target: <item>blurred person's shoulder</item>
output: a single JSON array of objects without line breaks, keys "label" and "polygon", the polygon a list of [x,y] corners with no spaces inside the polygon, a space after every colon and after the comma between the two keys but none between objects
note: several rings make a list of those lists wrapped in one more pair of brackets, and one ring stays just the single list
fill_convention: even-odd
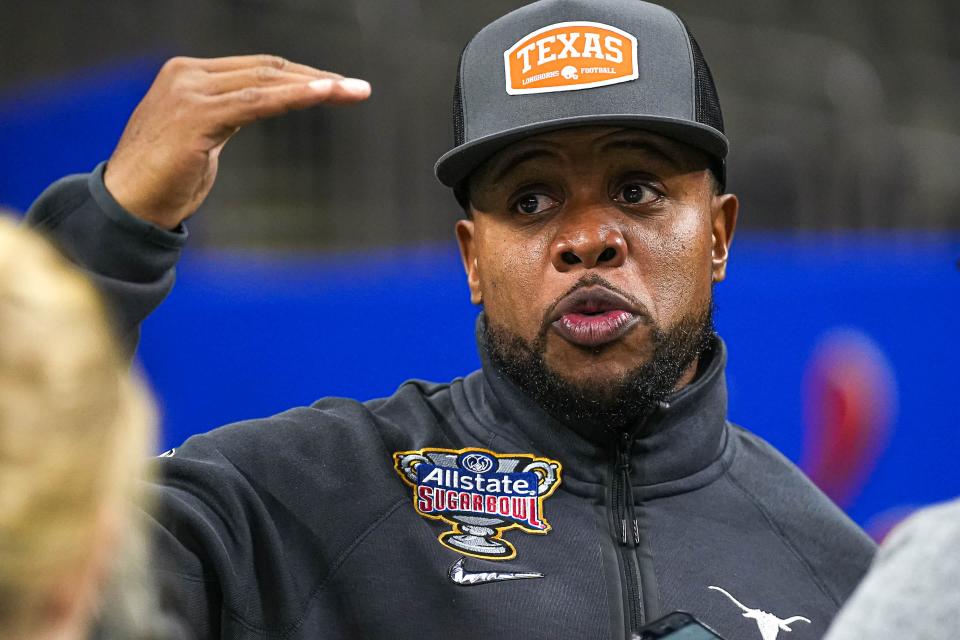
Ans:
[{"label": "blurred person's shoulder", "polygon": [[956,586],[960,575],[960,559],[955,552],[960,539],[960,499],[950,502],[922,509],[897,526],[884,541],[870,571],[835,620],[826,637],[830,640],[852,640],[868,637],[908,637],[921,640],[955,637],[956,613],[960,608],[960,589]]},{"label": "blurred person's shoulder", "polygon": [[[952,501],[924,508],[914,513],[894,528],[885,540],[878,558],[878,565],[896,555],[909,554],[918,562],[938,564],[944,556],[953,557],[953,552],[960,543],[960,498]],[[960,559],[954,565],[960,571]]]},{"label": "blurred person's shoulder", "polygon": [[960,498],[954,500],[920,509],[894,528],[881,545],[876,564],[877,571],[900,572],[926,576],[925,582],[931,589],[933,584],[951,585],[943,597],[950,597],[960,611],[960,589],[955,586],[960,577],[960,557],[955,552],[960,543]]}]

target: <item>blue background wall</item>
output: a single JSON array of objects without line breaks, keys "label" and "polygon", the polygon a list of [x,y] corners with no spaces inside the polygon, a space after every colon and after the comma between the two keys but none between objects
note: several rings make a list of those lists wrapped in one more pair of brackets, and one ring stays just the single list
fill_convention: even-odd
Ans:
[{"label": "blue background wall", "polygon": [[[367,398],[388,394],[407,377],[447,380],[477,367],[473,328],[476,310],[469,304],[459,261],[451,245],[292,257],[187,251],[174,294],[146,324],[139,355],[164,407],[163,446],[174,445],[193,433],[235,420],[268,414],[327,395]],[[830,235],[770,235],[742,233],[736,238],[728,281],[717,288],[719,330],[729,345],[730,418],[760,433],[795,461],[805,457],[805,379],[818,344],[838,328],[852,329],[874,344],[894,374],[895,407],[889,433],[879,435],[876,462],[865,462],[870,480],[844,505],[858,522],[881,528],[883,519],[915,506],[960,495],[958,382],[960,298],[960,236],[893,233]],[[0,203],[23,210],[47,183],[65,173],[88,170],[109,154],[129,113],[149,84],[156,61],[143,61],[25,88],[0,98]]]}]

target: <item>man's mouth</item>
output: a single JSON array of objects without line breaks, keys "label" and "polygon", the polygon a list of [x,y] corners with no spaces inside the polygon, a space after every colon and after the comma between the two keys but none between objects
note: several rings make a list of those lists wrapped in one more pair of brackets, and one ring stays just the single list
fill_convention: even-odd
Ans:
[{"label": "man's mouth", "polygon": [[593,286],[576,290],[561,300],[552,314],[552,326],[562,337],[576,345],[586,347],[598,347],[619,339],[632,329],[644,316],[641,309],[619,294],[601,286]]}]

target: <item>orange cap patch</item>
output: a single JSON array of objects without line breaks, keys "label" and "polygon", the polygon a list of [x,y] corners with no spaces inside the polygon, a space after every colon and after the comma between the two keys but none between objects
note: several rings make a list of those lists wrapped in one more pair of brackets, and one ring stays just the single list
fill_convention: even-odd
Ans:
[{"label": "orange cap patch", "polygon": [[523,38],[504,53],[507,94],[515,95],[584,89],[634,80],[638,78],[637,41],[633,35],[611,26],[593,22],[565,22],[551,25],[533,32]]}]

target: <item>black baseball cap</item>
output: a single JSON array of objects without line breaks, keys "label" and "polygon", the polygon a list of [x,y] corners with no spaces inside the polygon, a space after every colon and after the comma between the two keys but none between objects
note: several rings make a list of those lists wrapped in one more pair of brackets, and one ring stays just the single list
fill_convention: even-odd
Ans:
[{"label": "black baseball cap", "polygon": [[671,138],[707,152],[720,185],[725,185],[725,160],[728,149],[720,106],[712,75],[695,39],[681,19],[668,9],[639,0],[540,0],[501,17],[478,32],[461,53],[453,105],[454,147],[438,160],[434,169],[440,182],[453,189],[463,203],[462,182],[489,157],[507,145],[530,136],[559,129],[588,125],[612,125],[638,128]]}]

